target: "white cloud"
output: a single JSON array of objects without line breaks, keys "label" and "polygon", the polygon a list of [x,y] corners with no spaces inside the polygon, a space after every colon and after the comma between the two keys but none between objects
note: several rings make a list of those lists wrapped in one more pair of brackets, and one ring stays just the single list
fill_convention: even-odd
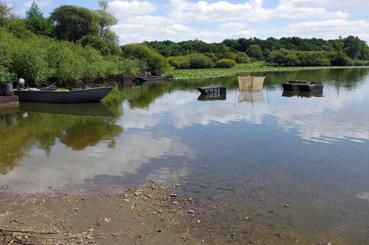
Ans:
[{"label": "white cloud", "polygon": [[[135,174],[139,174],[140,169],[145,165],[150,165],[151,160],[169,157],[186,157],[191,158],[194,152],[191,148],[177,140],[163,136],[154,137],[151,133],[145,132],[140,132],[136,133],[127,133],[117,143],[115,149],[107,150],[107,143],[103,142],[95,146],[87,148],[83,152],[73,151],[61,144],[54,146],[52,151],[48,157],[45,157],[45,151],[35,148],[28,153],[27,160],[17,165],[8,175],[4,176],[0,179],[0,184],[7,184],[14,191],[22,193],[28,193],[49,192],[54,190],[67,191],[77,191],[84,187],[87,180],[92,180],[92,182],[88,182],[89,187],[93,186],[93,179],[100,176],[118,177],[124,180],[125,178]],[[148,178],[158,179],[162,181],[172,180],[187,174],[185,163],[183,166],[177,166],[172,170],[166,167],[160,166],[152,169],[150,173],[147,173]],[[49,157],[53,158],[52,162],[48,161]],[[50,186],[54,187],[51,189],[47,188]]]},{"label": "white cloud", "polygon": [[263,1],[261,0],[252,0],[242,3],[232,3],[228,1],[219,1],[212,3],[206,1],[202,1],[192,2],[185,0],[170,0],[169,9],[169,16],[174,19],[190,20],[207,21],[215,21],[217,22],[233,20],[247,20],[256,21],[260,20],[269,19],[274,13],[270,10],[262,7]]},{"label": "white cloud", "polygon": [[113,0],[109,2],[108,6],[108,10],[117,18],[123,21],[126,21],[126,18],[132,16],[137,16],[149,14],[153,12],[157,9],[157,6],[148,1],[144,1],[132,0],[134,1],[126,0]]},{"label": "white cloud", "polygon": [[369,29],[369,22],[365,20],[358,20],[336,19],[327,19],[329,20],[311,21],[291,24],[287,26],[285,30],[284,35],[293,35],[305,37],[313,37],[332,38],[336,38],[339,36],[343,36],[354,35],[359,36],[364,39],[369,40],[369,35],[368,37]]}]

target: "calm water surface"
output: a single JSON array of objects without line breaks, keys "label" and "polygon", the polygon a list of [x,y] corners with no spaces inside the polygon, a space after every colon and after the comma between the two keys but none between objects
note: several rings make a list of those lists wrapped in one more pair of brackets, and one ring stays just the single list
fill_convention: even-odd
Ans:
[{"label": "calm water surface", "polygon": [[[167,183],[185,183],[184,187],[204,208],[204,219],[213,224],[209,230],[236,231],[248,240],[263,244],[277,244],[282,237],[285,243],[315,244],[332,240],[336,244],[369,244],[369,69],[354,69],[349,70],[328,70],[265,74],[267,78],[263,93],[245,93],[237,91],[237,81],[235,77],[197,81],[180,81],[166,84],[138,87],[114,93],[105,104],[74,106],[22,104],[18,111],[0,113],[0,185],[8,185],[11,191],[30,193],[63,191],[61,192],[100,191],[105,188],[138,184],[151,180]],[[325,82],[324,95],[319,97],[282,96],[281,83],[291,79],[304,79]],[[227,88],[227,95],[225,100],[200,100],[196,86],[223,83]]]}]

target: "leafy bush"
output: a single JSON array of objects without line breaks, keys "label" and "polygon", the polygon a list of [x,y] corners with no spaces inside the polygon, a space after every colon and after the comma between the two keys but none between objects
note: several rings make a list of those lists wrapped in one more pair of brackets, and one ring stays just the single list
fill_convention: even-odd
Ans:
[{"label": "leafy bush", "polygon": [[47,60],[51,69],[52,73],[51,72],[50,78],[60,84],[64,84],[69,81],[77,81],[81,79],[86,72],[83,68],[84,65],[87,65],[82,58],[75,53],[65,45],[64,46],[62,41],[51,46],[47,51]]},{"label": "leafy bush", "polygon": [[212,59],[212,61],[216,62],[218,59],[217,55],[213,53],[207,52],[203,54],[205,55]]},{"label": "leafy bush", "polygon": [[30,82],[33,83],[41,84],[46,81],[49,76],[50,72],[51,72],[46,61],[46,52],[42,49],[35,48],[31,46],[17,44],[20,45],[14,53],[11,67],[13,72],[17,74],[18,77],[21,77]]},{"label": "leafy bush", "polygon": [[250,62],[250,58],[249,57],[246,53],[242,52],[237,52],[236,55],[235,59],[236,63],[241,64],[246,64]]},{"label": "leafy bush", "polygon": [[170,57],[168,60],[170,65],[176,68],[177,69],[189,69],[190,67],[190,61],[188,57],[182,56],[178,56],[176,57]]},{"label": "leafy bush", "polygon": [[257,60],[262,60],[264,59],[263,52],[260,46],[256,44],[254,44],[250,46],[247,50],[247,52],[248,56],[249,56]]},{"label": "leafy bush", "polygon": [[140,60],[143,62],[143,66],[147,65],[147,68],[151,71],[155,71],[164,72],[168,69],[168,64],[165,58],[153,49],[145,44],[130,44],[122,47],[123,52],[123,56],[127,58],[135,58]]},{"label": "leafy bush", "polygon": [[82,38],[81,38],[80,42],[82,45],[83,46],[90,46],[94,48],[99,51],[103,55],[107,55],[120,54],[120,48],[116,44],[109,42],[105,39],[99,36],[93,35],[89,35]]},{"label": "leafy bush", "polygon": [[285,60],[285,65],[288,66],[299,66],[301,63],[297,55],[293,52],[290,52],[286,55]]},{"label": "leafy bush", "polygon": [[203,68],[210,68],[214,67],[214,63],[212,59],[209,57],[203,54],[199,53],[192,53],[194,54],[189,54],[184,57],[187,57],[189,59],[190,67],[190,68],[194,69]]},{"label": "leafy bush", "polygon": [[0,66],[0,84],[4,83],[13,82],[15,80],[16,76],[14,73],[8,72],[10,71],[6,68],[2,66]]},{"label": "leafy bush", "polygon": [[279,65],[284,66],[286,65],[285,59],[288,52],[287,50],[281,49],[279,50],[275,50],[271,52],[270,53],[267,59],[267,62],[271,64]]},{"label": "leafy bush", "polygon": [[361,60],[355,60],[353,65],[358,66],[369,66],[369,61]]},{"label": "leafy bush", "polygon": [[236,62],[234,60],[230,59],[221,59],[216,62],[216,67],[219,68],[230,68],[236,65]]},{"label": "leafy bush", "polygon": [[349,66],[354,64],[352,63],[354,63],[352,59],[348,57],[345,53],[341,52],[337,52],[336,54],[332,55],[330,59],[331,63],[331,65],[336,66]]}]

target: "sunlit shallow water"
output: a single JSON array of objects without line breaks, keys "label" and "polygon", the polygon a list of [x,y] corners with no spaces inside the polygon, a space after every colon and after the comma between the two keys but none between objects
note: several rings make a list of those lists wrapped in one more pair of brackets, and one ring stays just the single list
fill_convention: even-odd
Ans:
[{"label": "sunlit shallow water", "polygon": [[[236,77],[198,81],[181,81],[158,85],[138,87],[122,91],[111,101],[105,104],[62,107],[54,105],[22,104],[20,110],[0,116],[0,184],[9,186],[10,191],[29,193],[60,191],[64,192],[101,191],[107,188],[139,184],[152,180],[168,183],[184,183],[184,189],[210,211],[204,217],[214,224],[214,229],[231,229],[242,235],[247,241],[275,242],[282,237],[284,243],[294,243],[303,241],[310,245],[319,242],[335,241],[339,244],[369,244],[369,70],[365,69],[329,70],[265,74],[267,78],[264,91],[260,93],[246,93],[238,91]],[[291,79],[303,79],[325,82],[323,97],[282,96],[281,83]],[[226,100],[200,100],[196,86],[222,84],[227,87]]]}]

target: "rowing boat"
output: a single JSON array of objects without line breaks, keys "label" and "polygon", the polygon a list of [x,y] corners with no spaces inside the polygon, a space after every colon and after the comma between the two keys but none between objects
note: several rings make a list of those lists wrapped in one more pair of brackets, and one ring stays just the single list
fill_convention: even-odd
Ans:
[{"label": "rowing boat", "polygon": [[18,89],[14,91],[15,95],[19,96],[19,100],[22,102],[31,102],[54,103],[92,103],[101,101],[104,97],[108,95],[112,89],[112,87],[101,87],[99,88],[76,89],[72,90],[61,91],[54,89],[47,90],[39,89],[26,89],[18,90]]}]

